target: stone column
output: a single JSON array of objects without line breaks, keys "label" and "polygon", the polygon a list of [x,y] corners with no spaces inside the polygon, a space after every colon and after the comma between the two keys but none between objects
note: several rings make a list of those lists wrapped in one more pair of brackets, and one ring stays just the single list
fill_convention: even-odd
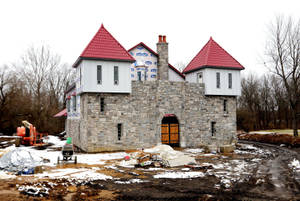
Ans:
[{"label": "stone column", "polygon": [[163,36],[159,35],[159,41],[157,44],[158,61],[158,65],[157,78],[159,80],[169,80],[168,71],[169,67],[168,66],[168,44],[166,41],[166,36]]}]

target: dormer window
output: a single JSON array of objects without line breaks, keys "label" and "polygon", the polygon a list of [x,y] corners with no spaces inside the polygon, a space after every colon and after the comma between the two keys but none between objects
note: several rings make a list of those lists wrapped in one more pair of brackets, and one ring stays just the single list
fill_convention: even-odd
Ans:
[{"label": "dormer window", "polygon": [[119,83],[119,73],[118,66],[114,66],[114,85],[118,85]]}]

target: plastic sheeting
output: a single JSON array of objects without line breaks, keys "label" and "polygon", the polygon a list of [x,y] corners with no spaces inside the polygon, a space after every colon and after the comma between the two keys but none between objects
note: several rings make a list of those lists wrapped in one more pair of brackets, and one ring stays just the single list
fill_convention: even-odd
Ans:
[{"label": "plastic sheeting", "polygon": [[191,164],[196,164],[195,158],[192,157],[184,154],[184,153],[179,151],[175,151],[173,148],[168,145],[159,145],[155,147],[150,149],[145,149],[144,152],[149,153],[154,153],[159,154],[160,157],[166,162],[169,167],[173,167],[186,165]]},{"label": "plastic sheeting", "polygon": [[33,168],[41,164],[42,162],[42,158],[33,155],[30,151],[26,150],[21,147],[17,148],[16,147],[12,147],[11,149],[0,158],[0,169],[12,172],[18,172]]}]

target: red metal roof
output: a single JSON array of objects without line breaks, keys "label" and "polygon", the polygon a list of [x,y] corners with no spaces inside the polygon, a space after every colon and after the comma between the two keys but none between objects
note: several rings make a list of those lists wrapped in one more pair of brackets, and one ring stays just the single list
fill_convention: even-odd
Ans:
[{"label": "red metal roof", "polygon": [[68,116],[67,115],[67,109],[63,109],[63,110],[53,116],[54,117]]},{"label": "red metal roof", "polygon": [[[153,54],[158,57],[158,54],[145,44],[142,42],[139,43],[133,47],[128,50],[128,52],[129,52],[139,46],[142,46],[146,49]],[[185,75],[183,74],[178,70],[170,64],[168,64],[169,68],[171,69],[184,79],[185,79]]]},{"label": "red metal roof", "polygon": [[183,71],[183,73],[187,73],[192,72],[201,68],[210,67],[234,69],[238,70],[242,70],[245,68],[236,60],[218,44],[210,37],[210,39],[207,43],[200,51],[192,60]]},{"label": "red metal roof", "polygon": [[135,60],[118,41],[108,32],[102,24],[99,30],[98,31],[89,43],[75,63],[74,62],[73,67],[77,67],[83,58],[84,59],[95,59],[108,60],[112,60],[125,61],[134,62]]},{"label": "red metal roof", "polygon": [[128,52],[129,52],[139,46],[142,46],[156,56],[158,56],[158,54],[145,44],[142,42],[139,43],[133,47],[128,50]]}]

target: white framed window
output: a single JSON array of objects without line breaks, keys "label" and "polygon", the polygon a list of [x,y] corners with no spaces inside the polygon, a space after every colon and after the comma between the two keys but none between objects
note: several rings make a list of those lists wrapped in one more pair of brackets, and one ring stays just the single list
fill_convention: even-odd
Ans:
[{"label": "white framed window", "polygon": [[102,84],[102,66],[101,65],[97,65],[97,84]]},{"label": "white framed window", "polygon": [[218,88],[222,87],[220,85],[220,72],[217,72],[216,75],[216,87]]},{"label": "white framed window", "polygon": [[231,89],[232,89],[232,73],[228,73],[228,88]]},{"label": "white framed window", "polygon": [[74,96],[73,97],[73,102],[72,100],[73,104],[73,110],[76,111],[76,103],[77,105],[76,101],[77,103],[76,99],[76,95]]},{"label": "white framed window", "polygon": [[204,73],[201,72],[197,73],[197,83],[203,83],[203,74]]},{"label": "white framed window", "polygon": [[114,66],[114,85],[118,85],[119,83],[119,70],[118,66]]},{"label": "white framed window", "polygon": [[67,107],[67,112],[70,112],[70,99],[67,99],[66,103]]}]

